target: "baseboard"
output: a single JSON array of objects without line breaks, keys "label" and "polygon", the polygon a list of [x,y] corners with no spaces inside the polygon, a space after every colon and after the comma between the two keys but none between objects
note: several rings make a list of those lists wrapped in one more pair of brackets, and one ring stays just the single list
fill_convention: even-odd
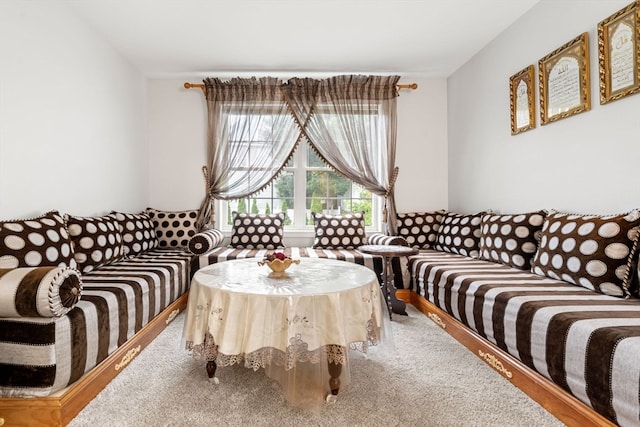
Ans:
[{"label": "baseboard", "polygon": [[0,426],[23,427],[57,427],[66,425],[114,378],[149,344],[153,341],[180,312],[186,308],[189,293],[185,293],[159,314],[129,340],[74,384],[62,391],[52,396],[40,398],[0,398]]},{"label": "baseboard", "polygon": [[403,289],[396,292],[397,297],[414,306],[477,356],[557,418],[568,426],[592,427],[615,426],[612,422],[595,411],[571,395],[549,380],[528,367],[514,357],[483,338],[454,318],[423,297],[408,289]]}]

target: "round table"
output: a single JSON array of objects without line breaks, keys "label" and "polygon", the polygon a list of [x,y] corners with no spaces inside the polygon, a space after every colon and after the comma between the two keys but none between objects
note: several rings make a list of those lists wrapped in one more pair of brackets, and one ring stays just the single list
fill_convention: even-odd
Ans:
[{"label": "round table", "polygon": [[364,245],[357,248],[359,251],[369,254],[382,256],[384,260],[383,283],[384,293],[386,296],[390,318],[392,312],[397,314],[406,315],[406,303],[396,298],[396,290],[393,277],[394,276],[391,264],[391,260],[398,257],[414,255],[418,253],[418,249],[410,247],[397,245]]},{"label": "round table", "polygon": [[258,258],[225,261],[205,267],[196,272],[192,280],[184,327],[183,340],[187,349],[198,359],[207,361],[207,369],[210,377],[215,378],[216,368],[241,363],[254,369],[265,368],[268,375],[279,382],[288,401],[298,406],[306,405],[300,395],[309,395],[307,388],[321,388],[321,393],[315,393],[313,399],[335,396],[349,378],[347,353],[350,348],[366,352],[369,345],[377,345],[383,336],[391,332],[385,324],[387,308],[380,290],[375,272],[368,268],[351,262],[327,259],[302,258],[299,265],[292,265],[282,277],[272,275],[268,266],[258,266]]}]

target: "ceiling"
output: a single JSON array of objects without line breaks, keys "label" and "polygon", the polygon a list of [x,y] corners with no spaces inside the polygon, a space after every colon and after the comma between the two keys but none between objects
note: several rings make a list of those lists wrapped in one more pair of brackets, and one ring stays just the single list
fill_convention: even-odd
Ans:
[{"label": "ceiling", "polygon": [[152,78],[166,78],[187,76],[264,75],[301,75],[350,73],[395,74],[406,76],[447,77],[540,0],[63,0],[146,76]]}]

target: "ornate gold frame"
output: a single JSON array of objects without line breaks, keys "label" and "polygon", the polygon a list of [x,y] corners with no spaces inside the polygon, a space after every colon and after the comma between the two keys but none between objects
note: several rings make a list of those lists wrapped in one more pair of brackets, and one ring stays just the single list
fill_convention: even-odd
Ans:
[{"label": "ornate gold frame", "polygon": [[640,0],[637,0],[602,21],[598,25],[599,82],[600,90],[600,104],[611,102],[632,94],[640,92]]},{"label": "ornate gold frame", "polygon": [[515,135],[534,128],[536,125],[535,121],[534,80],[534,64],[529,66],[510,77],[510,105],[511,127],[511,134]]},{"label": "ornate gold frame", "polygon": [[540,114],[542,125],[586,111],[590,110],[590,89],[589,66],[588,33],[585,32],[541,59],[538,63],[539,74]]}]

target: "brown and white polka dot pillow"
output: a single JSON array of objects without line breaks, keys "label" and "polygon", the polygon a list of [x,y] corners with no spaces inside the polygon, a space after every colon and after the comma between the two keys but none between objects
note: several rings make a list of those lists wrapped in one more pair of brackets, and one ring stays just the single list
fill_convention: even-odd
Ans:
[{"label": "brown and white polka dot pillow", "polygon": [[153,222],[159,247],[163,248],[170,247],[174,247],[187,248],[190,238],[194,236],[198,231],[196,227],[196,221],[198,214],[198,210],[174,211],[164,211],[148,208],[145,212],[148,214]]},{"label": "brown and white polka dot pillow", "polygon": [[313,212],[314,225],[315,231],[315,239],[313,244],[313,248],[329,249],[354,249],[367,243],[365,229],[364,216],[364,212],[340,215],[326,215]]},{"label": "brown and white polka dot pillow", "polygon": [[118,222],[123,244],[123,254],[128,257],[133,257],[139,253],[158,247],[158,240],[156,234],[155,227],[151,218],[147,213],[134,214],[117,212],[112,212]]},{"label": "brown and white polka dot pillow", "polygon": [[532,262],[533,273],[564,281],[611,296],[626,297],[630,295],[630,289],[632,262],[635,256],[640,225],[640,214],[637,210],[626,214],[607,216],[568,214],[553,211],[546,218],[542,229],[538,250]]},{"label": "brown and white polka dot pillow", "polygon": [[481,212],[476,214],[466,215],[448,212],[443,215],[438,232],[435,244],[433,246],[436,250],[453,253],[475,258],[479,257],[480,224],[483,213]]},{"label": "brown and white polka dot pillow", "polygon": [[396,219],[398,235],[405,238],[409,246],[420,249],[427,249],[431,247],[435,241],[440,224],[445,211],[436,211],[434,212],[420,212],[398,213]]},{"label": "brown and white polka dot pillow", "polygon": [[480,258],[485,260],[504,264],[518,269],[531,270],[531,260],[535,255],[540,232],[547,212],[543,210],[541,211],[518,214],[486,214],[482,216],[480,246]]},{"label": "brown and white polka dot pillow", "polygon": [[72,246],[64,220],[58,211],[50,211],[38,217],[26,219],[9,220],[0,222],[0,268],[36,267],[43,266],[77,267],[73,257]]},{"label": "brown and white polka dot pillow", "polygon": [[94,270],[99,267],[119,260],[123,258],[123,254],[122,237],[120,231],[118,222],[114,215],[110,215],[99,217],[82,217],[65,215],[65,219],[67,226],[73,245],[74,257],[78,265],[78,269],[83,273],[87,273]]},{"label": "brown and white polka dot pillow", "polygon": [[254,249],[275,249],[284,247],[283,240],[283,228],[285,217],[285,213],[267,214],[253,214],[232,212],[232,232],[230,242],[230,246],[235,248]]}]

